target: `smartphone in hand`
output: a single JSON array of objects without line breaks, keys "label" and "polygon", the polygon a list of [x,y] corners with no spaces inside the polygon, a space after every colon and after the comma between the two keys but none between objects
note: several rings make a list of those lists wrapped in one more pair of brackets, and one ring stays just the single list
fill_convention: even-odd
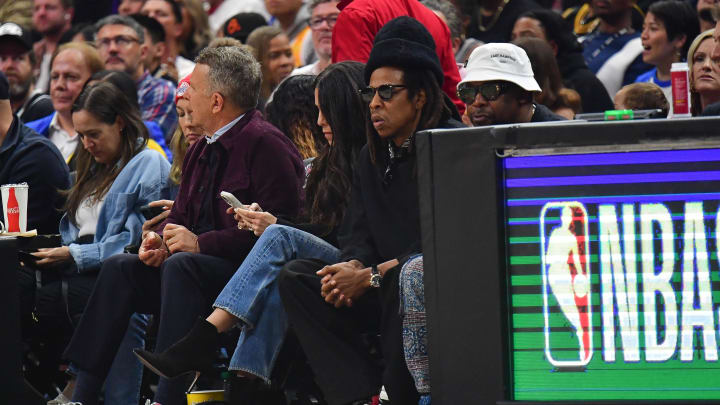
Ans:
[{"label": "smartphone in hand", "polygon": [[152,207],[148,205],[145,205],[139,208],[142,215],[147,219],[145,220],[149,220],[155,217],[163,212],[164,210],[162,206],[154,207]]},{"label": "smartphone in hand", "polygon": [[220,195],[227,204],[233,208],[244,208],[244,206],[233,194],[226,191],[221,191]]}]

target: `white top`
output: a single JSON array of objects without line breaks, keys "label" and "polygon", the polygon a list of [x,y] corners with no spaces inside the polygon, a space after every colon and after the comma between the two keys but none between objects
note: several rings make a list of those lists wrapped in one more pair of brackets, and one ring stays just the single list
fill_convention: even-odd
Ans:
[{"label": "white top", "polygon": [[49,139],[59,150],[66,162],[68,162],[70,158],[73,154],[78,144],[79,139],[76,132],[71,135],[60,126],[58,119],[59,114],[56,113],[51,120],[49,127]]},{"label": "white top", "polygon": [[318,68],[319,61],[314,63],[297,68],[292,71],[291,76],[300,75],[318,75],[320,72],[317,71],[317,66]]},{"label": "white top", "polygon": [[179,80],[186,77],[194,70],[195,64],[194,62],[190,60],[178,55],[175,60],[175,65],[178,72]]},{"label": "white top", "polygon": [[100,211],[104,202],[104,195],[101,200],[92,204],[89,197],[83,200],[77,210],[75,219],[79,229],[78,237],[89,235],[95,235]]},{"label": "white top", "polygon": [[215,35],[228,19],[241,12],[255,12],[261,14],[268,21],[271,17],[266,8],[264,0],[225,0],[218,7],[208,18],[210,28]]},{"label": "white top", "polygon": [[36,80],[35,87],[38,91],[45,93],[49,93],[50,71],[51,67],[50,64],[52,57],[52,52],[44,54],[40,63],[39,75]]}]

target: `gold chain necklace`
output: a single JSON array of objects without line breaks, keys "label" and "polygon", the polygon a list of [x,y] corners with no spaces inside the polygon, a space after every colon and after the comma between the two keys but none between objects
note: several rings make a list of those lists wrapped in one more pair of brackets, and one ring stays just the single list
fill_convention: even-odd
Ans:
[{"label": "gold chain necklace", "polygon": [[503,0],[503,3],[497,8],[492,16],[492,18],[486,25],[482,23],[483,16],[481,11],[488,11],[483,7],[481,6],[478,13],[479,14],[478,23],[478,29],[482,32],[488,31],[495,25],[499,18],[504,8],[509,2],[511,0]]}]

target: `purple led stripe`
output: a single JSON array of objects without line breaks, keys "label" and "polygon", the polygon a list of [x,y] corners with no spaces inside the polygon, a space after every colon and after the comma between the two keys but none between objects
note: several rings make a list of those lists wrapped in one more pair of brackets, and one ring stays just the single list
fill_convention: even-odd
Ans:
[{"label": "purple led stripe", "polygon": [[635,203],[658,202],[681,201],[697,201],[720,200],[720,193],[703,193],[699,194],[682,194],[660,195],[639,195],[617,196],[609,196],[603,197],[599,196],[583,197],[571,197],[528,199],[519,199],[515,200],[511,199],[507,201],[507,206],[541,206],[551,201],[578,201],[584,203],[619,203],[626,202]]},{"label": "purple led stripe", "polygon": [[720,161],[720,149],[704,149],[702,150],[664,151],[591,154],[569,155],[540,156],[522,157],[512,157],[504,159],[505,167],[509,169],[577,166],[600,165],[645,164]]},{"label": "purple led stripe", "polygon": [[551,177],[533,178],[508,179],[505,186],[509,188],[524,187],[571,186],[576,185],[628,184],[633,183],[681,182],[706,181],[711,181],[720,180],[720,171],[697,171],[695,172],[646,173],[640,174],[630,174],[583,176]]}]

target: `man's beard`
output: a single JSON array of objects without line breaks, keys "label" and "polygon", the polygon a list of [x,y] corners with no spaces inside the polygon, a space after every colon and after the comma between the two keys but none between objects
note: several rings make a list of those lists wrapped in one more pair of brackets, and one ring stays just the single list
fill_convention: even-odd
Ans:
[{"label": "man's beard", "polygon": [[22,83],[17,83],[11,84],[9,89],[10,101],[20,101],[24,100],[27,96],[31,86],[32,80],[31,78]]}]

